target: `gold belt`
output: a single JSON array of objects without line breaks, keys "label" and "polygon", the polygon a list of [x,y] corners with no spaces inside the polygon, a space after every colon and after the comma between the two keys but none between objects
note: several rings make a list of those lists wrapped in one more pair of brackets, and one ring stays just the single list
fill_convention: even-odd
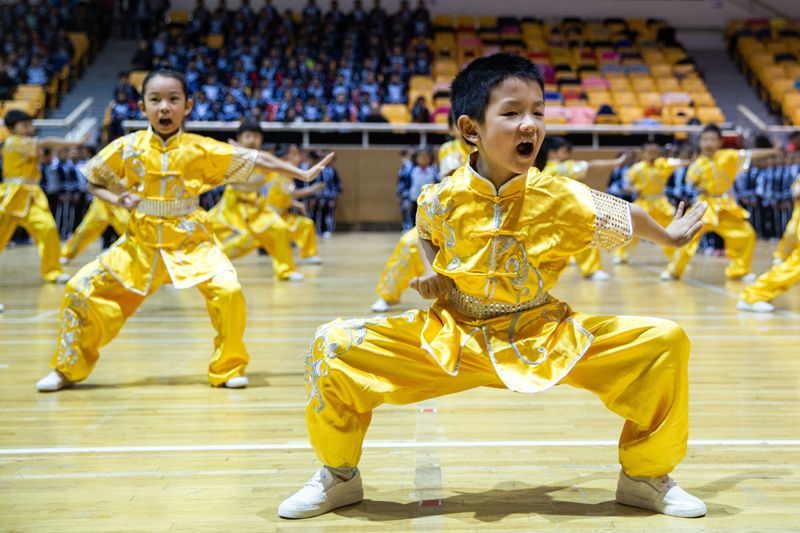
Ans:
[{"label": "gold belt", "polygon": [[178,217],[185,216],[195,211],[199,206],[199,197],[192,197],[190,198],[171,200],[145,199],[141,200],[136,209],[137,212],[150,216],[159,217]]},{"label": "gold belt", "polygon": [[31,185],[35,186],[39,185],[40,181],[39,179],[31,178],[11,177],[13,178],[5,178],[2,183],[21,185]]},{"label": "gold belt", "polygon": [[510,304],[495,302],[484,303],[481,299],[466,294],[455,288],[448,293],[448,300],[455,310],[467,317],[474,319],[484,320],[528,310],[549,303],[551,300],[549,293],[545,292],[538,295],[532,300],[518,304]]},{"label": "gold belt", "polygon": [[246,183],[229,183],[228,185],[234,190],[241,192],[258,192],[261,187],[261,183],[250,183],[244,182]]}]

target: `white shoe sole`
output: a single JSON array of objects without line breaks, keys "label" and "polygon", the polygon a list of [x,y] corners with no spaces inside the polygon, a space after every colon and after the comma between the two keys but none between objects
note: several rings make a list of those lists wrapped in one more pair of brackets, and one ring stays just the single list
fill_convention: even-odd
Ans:
[{"label": "white shoe sole", "polygon": [[705,505],[701,508],[681,508],[680,506],[668,505],[658,505],[647,499],[631,495],[618,494],[616,496],[616,501],[621,504],[651,511],[670,516],[685,518],[698,518],[703,516],[707,513],[707,509]]}]

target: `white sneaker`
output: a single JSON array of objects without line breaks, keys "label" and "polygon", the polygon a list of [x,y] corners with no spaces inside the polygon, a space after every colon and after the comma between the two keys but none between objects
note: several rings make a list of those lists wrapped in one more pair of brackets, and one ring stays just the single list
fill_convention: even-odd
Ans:
[{"label": "white sneaker", "polygon": [[295,271],[296,272],[292,272],[287,276],[286,280],[292,282],[302,282],[305,278],[303,274]]},{"label": "white sneaker", "polygon": [[779,258],[773,258],[772,263],[773,266],[783,263],[783,260]]},{"label": "white sneaker", "polygon": [[300,260],[300,264],[307,265],[321,265],[322,263],[322,259],[318,256],[314,255],[316,256],[311,256]]},{"label": "white sneaker", "polygon": [[328,231],[324,232],[323,231],[322,238],[326,239],[330,239],[332,236],[332,232]]},{"label": "white sneaker", "polygon": [[660,273],[660,280],[665,282],[672,281],[678,281],[679,279],[671,274],[669,271],[665,270]]},{"label": "white sneaker", "polygon": [[604,282],[604,281],[608,281],[610,279],[610,275],[604,271],[600,270],[595,272],[591,275],[587,277],[589,279],[593,281]]},{"label": "white sneaker", "polygon": [[628,262],[627,258],[620,257],[616,256],[614,256],[612,260],[614,265],[625,264]]},{"label": "white sneaker", "polygon": [[737,309],[745,311],[761,313],[769,313],[773,312],[775,308],[774,305],[764,301],[758,301],[752,304],[749,303],[742,299],[737,301]]},{"label": "white sneaker", "polygon": [[229,379],[224,383],[224,387],[234,389],[246,388],[250,382],[246,376],[236,376]]},{"label": "white sneaker", "polygon": [[0,304],[0,313],[4,312],[5,309],[3,304],[1,302]]},{"label": "white sneaker", "polygon": [[61,256],[59,259],[59,261],[60,265],[65,266],[69,264],[70,263],[70,259],[69,259],[65,256]]},{"label": "white sneaker", "polygon": [[66,273],[62,273],[56,278],[55,283],[58,284],[64,284],[68,283],[71,278],[71,276],[70,275]]},{"label": "white sneaker", "polygon": [[699,499],[682,489],[667,475],[655,478],[637,477],[631,477],[621,471],[616,492],[616,501],[622,504],[645,509],[670,516],[690,518],[704,516],[707,511],[706,505]]},{"label": "white sneaker", "polygon": [[754,273],[749,273],[741,278],[740,277],[740,281],[746,284],[751,284],[755,282],[758,276]]},{"label": "white sneaker", "polygon": [[39,392],[54,392],[71,386],[75,383],[69,380],[57,370],[53,369],[52,371],[42,378],[36,383],[36,387]]},{"label": "white sneaker", "polygon": [[376,313],[383,313],[389,310],[390,307],[396,304],[391,304],[383,299],[379,298],[372,304],[371,310]]},{"label": "white sneaker", "polygon": [[341,507],[363,501],[363,487],[360,473],[357,469],[353,477],[346,481],[336,476],[327,468],[323,467],[306,483],[304,487],[282,502],[278,510],[278,515],[283,518],[308,518],[320,515]]}]

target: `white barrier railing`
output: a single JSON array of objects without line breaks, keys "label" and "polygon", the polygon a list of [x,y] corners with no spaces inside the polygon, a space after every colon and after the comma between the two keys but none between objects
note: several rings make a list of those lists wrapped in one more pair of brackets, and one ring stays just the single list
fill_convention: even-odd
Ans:
[{"label": "white barrier railing", "polygon": [[789,134],[800,131],[800,127],[796,126],[773,125],[769,125],[763,121],[760,117],[745,105],[739,104],[737,107],[738,111],[757,129],[762,132],[769,134]]},{"label": "white barrier railing", "polygon": [[[62,119],[54,119],[50,118],[42,119],[34,119],[33,123],[36,128],[45,129],[58,129],[62,130],[62,134],[66,134],[66,132],[72,128],[75,123],[79,121],[91,106],[94,101],[92,97],[87,97],[66,117]],[[1,119],[0,124],[2,124]]]},{"label": "white barrier railing", "polygon": [[[370,133],[418,134],[420,138],[420,144],[427,144],[427,135],[432,134],[446,134],[448,129],[446,124],[421,124],[417,123],[401,124],[377,123],[304,123],[260,122],[262,130],[301,133],[303,148],[311,147],[310,136],[312,132],[325,133],[361,134],[361,146],[365,148],[370,146],[369,137]],[[673,135],[683,133],[698,133],[703,129],[702,125],[669,126],[657,125],[594,125],[548,124],[547,131],[551,133],[570,134],[592,134],[592,148],[600,147],[599,138],[603,135],[628,135],[632,134],[649,135]],[[188,131],[235,132],[239,126],[240,122],[202,121],[187,121],[183,127]],[[126,131],[148,128],[148,122],[143,120],[126,120],[121,124]],[[737,126],[725,125],[725,134],[742,134]]]}]

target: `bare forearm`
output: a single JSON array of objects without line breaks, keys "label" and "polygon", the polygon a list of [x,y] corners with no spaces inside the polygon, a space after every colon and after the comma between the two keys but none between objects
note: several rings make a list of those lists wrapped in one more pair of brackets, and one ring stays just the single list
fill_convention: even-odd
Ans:
[{"label": "bare forearm", "polygon": [[777,147],[767,148],[753,149],[749,150],[750,156],[752,160],[758,160],[770,157],[779,155],[782,153],[781,149]]},{"label": "bare forearm", "polygon": [[634,236],[665,246],[673,245],[672,239],[665,229],[641,208],[637,205],[631,204],[630,209]]},{"label": "bare forearm", "polygon": [[88,192],[97,198],[108,203],[115,205],[119,205],[119,195],[104,187],[90,183],[88,185]]},{"label": "bare forearm", "polygon": [[270,153],[261,151],[259,152],[255,162],[255,167],[262,170],[275,172],[304,181],[310,181],[307,180],[305,171]]},{"label": "bare forearm", "polygon": [[426,273],[430,274],[434,272],[432,265],[439,250],[431,241],[419,237],[419,243],[422,253],[420,254],[422,258]]},{"label": "bare forearm", "polygon": [[39,146],[43,148],[65,148],[78,147],[84,145],[84,141],[69,141],[63,138],[47,137],[39,140]]}]

